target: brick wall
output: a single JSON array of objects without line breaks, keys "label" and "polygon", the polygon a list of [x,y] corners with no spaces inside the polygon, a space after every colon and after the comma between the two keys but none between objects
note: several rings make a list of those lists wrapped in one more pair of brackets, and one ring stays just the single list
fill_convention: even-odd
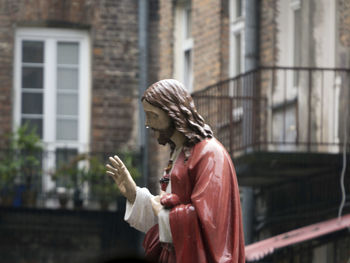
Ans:
[{"label": "brick wall", "polygon": [[260,3],[260,29],[259,36],[260,40],[259,53],[260,55],[259,60],[261,66],[274,66],[277,60],[277,54],[276,50],[277,42],[276,44],[277,25],[276,21],[277,13],[277,4],[278,0],[261,0]]},{"label": "brick wall", "polygon": [[[149,3],[149,32],[148,30],[149,38],[149,56],[148,60],[149,66],[148,71],[149,69],[149,85],[150,85],[159,80],[173,77],[173,46],[174,38],[173,40],[174,17],[173,2],[166,0],[151,0]],[[159,145],[151,130],[150,132],[149,137],[149,175],[147,184],[150,191],[155,194],[159,191],[159,185],[158,180],[163,173],[163,169],[165,168],[169,158],[169,147]]]},{"label": "brick wall", "polygon": [[92,127],[92,139],[93,149],[100,151],[110,150],[113,151],[119,147],[125,147],[125,143],[131,145],[137,143],[137,122],[134,120],[137,119],[138,87],[138,20],[137,1],[121,0],[123,1],[104,0],[106,1],[94,1],[96,8],[93,19],[92,26],[93,50],[93,76]]},{"label": "brick wall", "polygon": [[0,148],[5,146],[4,138],[6,133],[10,132],[11,128],[12,118],[12,79],[13,57],[14,47],[13,43],[14,37],[14,33],[12,27],[13,16],[12,15],[17,9],[16,5],[11,1],[0,1],[0,23],[1,27],[0,32]]},{"label": "brick wall", "polygon": [[346,47],[350,47],[350,2],[346,0],[340,0],[338,1],[339,19],[339,38],[342,45]]},{"label": "brick wall", "polygon": [[85,0],[60,1],[56,0],[2,0],[0,8],[0,68],[0,102],[8,102],[0,104],[0,143],[4,143],[3,134],[11,129],[12,115],[12,90],[14,31],[16,26],[58,27],[73,28],[83,28],[90,31],[92,50],[92,84],[91,137],[92,151],[115,151],[123,147],[131,147],[137,144],[137,120],[138,64],[138,21],[137,0],[122,0],[118,1],[108,0],[95,1]]},{"label": "brick wall", "polygon": [[192,34],[194,43],[193,60],[194,90],[198,90],[215,83],[220,80],[221,60],[221,0],[192,0]]}]

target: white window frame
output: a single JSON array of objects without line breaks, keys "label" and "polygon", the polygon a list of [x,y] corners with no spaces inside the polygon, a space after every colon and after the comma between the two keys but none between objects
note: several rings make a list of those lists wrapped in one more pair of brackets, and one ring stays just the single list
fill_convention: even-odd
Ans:
[{"label": "white window frame", "polygon": [[[40,41],[44,42],[44,55],[43,92],[43,136],[44,150],[50,153],[55,152],[57,148],[74,149],[80,152],[89,152],[90,132],[91,78],[91,73],[90,45],[88,32],[79,30],[42,28],[19,28],[16,30],[15,41],[14,86],[14,94],[13,129],[15,130],[21,123],[21,75],[22,41],[26,40],[31,41]],[[78,98],[78,136],[77,140],[56,140],[56,120],[57,82],[57,42],[75,42],[79,43],[79,49]],[[55,186],[47,172],[55,167],[55,154],[49,154],[43,165],[44,173],[42,181],[43,191],[46,192],[50,190]]]},{"label": "white window frame", "polygon": [[[179,80],[184,83],[185,87],[191,92],[193,91],[193,37],[187,38],[186,35],[187,27],[186,18],[187,20],[186,12],[191,6],[191,1],[189,0],[187,1],[179,1],[175,8],[175,24],[174,37],[175,41],[174,50],[174,78]],[[190,52],[191,56],[191,61],[190,70],[187,72],[185,72],[185,56],[186,52]],[[188,75],[186,78],[186,73]],[[188,79],[188,81],[185,80]]]}]

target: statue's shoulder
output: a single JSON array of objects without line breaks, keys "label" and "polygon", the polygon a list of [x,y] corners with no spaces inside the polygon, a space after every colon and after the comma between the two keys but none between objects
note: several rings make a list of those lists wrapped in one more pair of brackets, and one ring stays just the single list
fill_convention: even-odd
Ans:
[{"label": "statue's shoulder", "polygon": [[208,138],[204,139],[196,144],[197,145],[194,145],[192,154],[195,156],[201,156],[210,154],[214,154],[216,158],[219,155],[225,154],[226,151],[222,144],[215,138],[213,136],[212,138]]}]

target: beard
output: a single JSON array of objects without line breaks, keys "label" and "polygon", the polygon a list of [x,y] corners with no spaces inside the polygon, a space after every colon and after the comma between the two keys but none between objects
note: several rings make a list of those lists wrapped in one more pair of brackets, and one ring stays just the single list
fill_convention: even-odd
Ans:
[{"label": "beard", "polygon": [[171,142],[170,138],[171,138],[175,131],[176,130],[174,125],[172,121],[168,128],[164,129],[152,129],[155,131],[159,133],[159,135],[157,139],[158,143],[162,145],[166,145],[166,144]]}]

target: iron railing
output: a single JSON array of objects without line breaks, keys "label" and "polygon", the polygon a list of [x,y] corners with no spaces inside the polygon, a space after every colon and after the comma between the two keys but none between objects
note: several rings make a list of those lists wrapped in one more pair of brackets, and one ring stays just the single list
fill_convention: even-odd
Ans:
[{"label": "iron railing", "polygon": [[[134,177],[136,181],[141,180],[139,170],[140,156],[140,152],[102,153],[98,152],[80,153],[75,149],[62,148],[55,151],[41,151],[35,154],[21,150],[0,150],[0,206],[30,207],[43,208],[75,208],[98,209],[103,201],[112,210],[117,209],[116,203],[119,198],[118,190],[111,178],[105,174],[105,165],[108,161],[108,157],[117,154],[120,156]],[[113,189],[109,186],[115,186]]]},{"label": "iron railing", "polygon": [[350,69],[336,68],[325,68],[263,67],[256,70],[241,74],[234,78],[223,81],[192,94],[198,111],[212,128],[216,137],[220,140],[230,153],[232,157],[253,151],[268,151],[339,152],[344,142],[346,127],[350,125],[349,114],[349,105]]}]

